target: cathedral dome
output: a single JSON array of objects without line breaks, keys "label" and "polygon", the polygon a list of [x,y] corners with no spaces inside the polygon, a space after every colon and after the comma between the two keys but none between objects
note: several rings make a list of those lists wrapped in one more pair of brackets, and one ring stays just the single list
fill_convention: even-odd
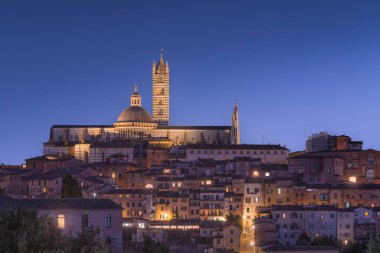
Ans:
[{"label": "cathedral dome", "polygon": [[117,120],[117,122],[140,122],[149,123],[153,122],[153,121],[150,115],[145,109],[140,106],[131,106],[123,111],[122,111]]}]

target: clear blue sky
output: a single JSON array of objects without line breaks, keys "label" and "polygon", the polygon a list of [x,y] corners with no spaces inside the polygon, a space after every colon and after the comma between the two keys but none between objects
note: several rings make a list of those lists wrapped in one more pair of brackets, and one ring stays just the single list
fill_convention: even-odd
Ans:
[{"label": "clear blue sky", "polygon": [[303,149],[305,140],[311,133],[322,131],[349,135],[365,142],[365,146],[380,149],[380,0],[327,0],[195,1],[166,0],[148,1],[79,1],[31,1],[3,0],[0,4],[0,115],[1,124],[0,163],[22,163],[25,158],[42,154],[42,143],[48,140],[50,127],[54,124],[112,124],[124,107],[128,106],[134,82],[139,84],[144,107],[151,112],[151,62],[158,58],[161,47],[165,49],[164,55],[169,61],[171,73],[171,125],[229,125],[234,99],[238,98],[242,143],[281,143],[293,151]]}]

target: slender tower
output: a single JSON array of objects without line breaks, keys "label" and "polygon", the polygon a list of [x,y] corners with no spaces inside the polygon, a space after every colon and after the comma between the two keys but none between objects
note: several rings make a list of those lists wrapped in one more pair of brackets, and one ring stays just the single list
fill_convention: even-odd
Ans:
[{"label": "slender tower", "polygon": [[169,125],[169,113],[170,115],[169,98],[170,93],[169,84],[169,68],[168,61],[164,62],[162,52],[161,53],[160,58],[157,65],[155,61],[153,62],[152,75],[152,110],[153,118],[154,122],[160,125]]},{"label": "slender tower", "polygon": [[240,137],[239,122],[238,109],[237,100],[235,100],[235,102],[232,116],[231,127],[231,144],[240,144]]}]

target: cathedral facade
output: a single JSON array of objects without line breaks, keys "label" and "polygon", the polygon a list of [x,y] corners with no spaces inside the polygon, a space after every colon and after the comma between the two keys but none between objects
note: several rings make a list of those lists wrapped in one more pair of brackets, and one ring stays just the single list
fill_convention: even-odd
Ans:
[{"label": "cathedral facade", "polygon": [[110,156],[118,154],[124,154],[130,158],[126,159],[131,162],[133,161],[132,155],[134,146],[143,142],[148,143],[165,143],[170,146],[193,144],[240,144],[240,136],[238,122],[238,109],[235,101],[235,105],[230,126],[173,126],[169,124],[170,115],[169,70],[168,62],[164,63],[162,53],[157,64],[154,61],[152,72],[152,87],[153,91],[152,104],[152,115],[142,107],[142,98],[138,91],[137,85],[135,85],[134,90],[130,98],[130,106],[121,112],[115,123],[108,125],[52,125],[50,132],[50,137],[49,142],[44,143],[44,154],[47,155],[53,154],[72,155],[81,160],[88,162],[93,162],[104,161]]}]

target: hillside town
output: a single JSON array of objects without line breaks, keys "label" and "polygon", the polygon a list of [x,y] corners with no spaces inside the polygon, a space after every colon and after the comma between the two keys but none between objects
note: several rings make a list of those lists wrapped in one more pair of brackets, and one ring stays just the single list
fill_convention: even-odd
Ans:
[{"label": "hillside town", "polygon": [[[242,144],[240,138],[238,105],[235,100],[229,126],[174,126],[170,124],[169,95],[169,65],[162,55],[152,66],[153,116],[142,107],[142,99],[136,84],[130,99],[130,106],[123,110],[115,123],[108,125],[52,125],[48,139],[44,144],[41,156],[27,158],[24,165],[0,165],[0,209],[5,210],[21,207],[35,209],[41,215],[47,215],[55,221],[58,228],[68,233],[76,233],[84,227],[98,227],[111,246],[113,252],[142,252],[144,243],[148,240],[165,245],[172,252],[253,252],[257,253],[276,252],[340,252],[356,245],[366,245],[372,238],[380,233],[380,150],[364,149],[363,141],[352,140],[348,135],[335,135],[324,132],[313,134],[306,140],[304,151],[291,151],[283,144]],[[72,193],[76,187],[80,190],[76,195]]]}]

